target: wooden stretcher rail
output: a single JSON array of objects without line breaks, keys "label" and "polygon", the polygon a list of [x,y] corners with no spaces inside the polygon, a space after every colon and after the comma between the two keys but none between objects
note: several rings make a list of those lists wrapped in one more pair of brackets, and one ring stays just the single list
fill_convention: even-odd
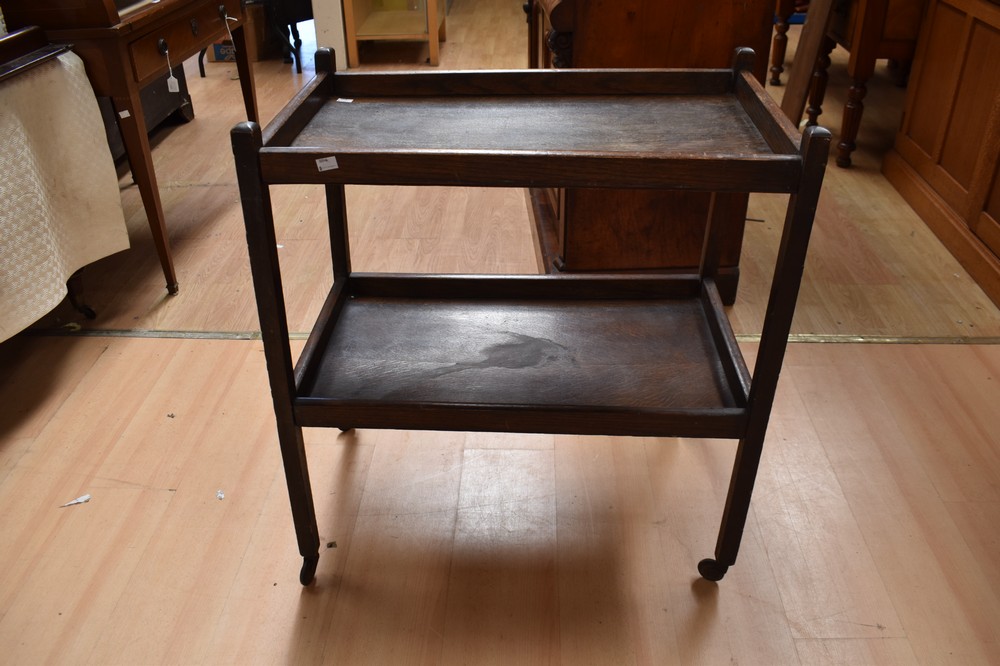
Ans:
[{"label": "wooden stretcher rail", "polygon": [[688,410],[682,414],[667,412],[640,412],[589,406],[553,408],[541,408],[531,405],[467,405],[420,403],[387,405],[380,401],[330,401],[307,397],[296,399],[294,412],[298,421],[303,427],[327,427],[342,428],[346,422],[357,428],[413,430],[459,430],[471,432],[502,432],[589,435],[599,432],[612,436],[662,436],[665,421],[670,421],[672,436],[738,439],[745,430],[746,410],[738,408],[703,410]]},{"label": "wooden stretcher rail", "polygon": [[[801,159],[797,156],[769,157],[730,155],[724,169],[719,168],[718,157],[684,156],[660,158],[639,155],[619,156],[596,154],[514,151],[503,152],[469,151],[346,152],[303,148],[265,148],[260,151],[261,170],[265,181],[272,184],[327,183],[380,185],[409,185],[516,187],[575,187],[695,190],[699,191],[788,193],[796,191],[801,173]],[[334,158],[338,167],[330,169],[317,165]]]},{"label": "wooden stretcher rail", "polygon": [[561,71],[545,70],[496,70],[420,72],[408,73],[405,79],[393,72],[341,72],[336,74],[332,93],[340,97],[477,96],[489,95],[532,96],[592,94],[596,90],[615,95],[683,95],[722,94],[733,91],[733,70],[650,69],[639,72],[633,69],[574,69]]}]

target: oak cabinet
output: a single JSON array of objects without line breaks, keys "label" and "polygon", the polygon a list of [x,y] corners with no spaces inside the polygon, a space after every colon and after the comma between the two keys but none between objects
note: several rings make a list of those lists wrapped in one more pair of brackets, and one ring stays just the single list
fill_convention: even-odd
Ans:
[{"label": "oak cabinet", "polygon": [[[548,272],[686,270],[697,266],[708,221],[722,229],[718,285],[726,304],[735,301],[748,195],[730,192],[717,197],[711,208],[709,194],[702,192],[642,192],[625,190],[576,188],[532,191],[533,212],[544,266]],[[759,82],[765,79],[775,0],[751,0],[723,5],[630,0],[616,2],[572,0],[530,0],[525,6],[528,16],[530,68],[685,68],[726,67],[736,47],[750,47],[758,54],[752,71]]]}]

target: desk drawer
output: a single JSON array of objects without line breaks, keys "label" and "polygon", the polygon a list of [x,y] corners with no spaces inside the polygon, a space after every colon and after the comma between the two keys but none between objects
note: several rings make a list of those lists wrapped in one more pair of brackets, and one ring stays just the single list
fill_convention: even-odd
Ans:
[{"label": "desk drawer", "polygon": [[242,23],[243,15],[240,0],[205,0],[169,17],[129,45],[135,79],[141,85],[167,70],[167,57],[160,52],[160,40],[164,40],[169,50],[170,64],[177,68],[189,57],[226,36],[224,22],[219,10],[220,4],[225,6],[229,16],[240,19],[240,23],[230,22],[231,30]]}]

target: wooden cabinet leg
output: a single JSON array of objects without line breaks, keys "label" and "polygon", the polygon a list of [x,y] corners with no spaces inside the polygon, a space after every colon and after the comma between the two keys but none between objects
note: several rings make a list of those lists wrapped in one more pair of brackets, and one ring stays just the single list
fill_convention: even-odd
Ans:
[{"label": "wooden cabinet leg", "polygon": [[728,306],[735,304],[738,289],[740,274],[740,270],[738,266],[720,268],[716,278],[716,285],[720,295],[723,304]]},{"label": "wooden cabinet leg", "polygon": [[127,96],[114,96],[112,100],[122,138],[134,180],[139,190],[151,232],[166,282],[167,291],[172,295],[178,293],[179,288],[171,253],[164,215],[154,172],[148,136],[137,85],[130,83]]},{"label": "wooden cabinet leg", "polygon": [[837,43],[828,36],[824,36],[813,73],[810,90],[809,101],[806,111],[808,119],[807,126],[814,126],[818,124],[818,118],[821,114],[828,80],[828,70],[831,63],[830,56]]},{"label": "wooden cabinet leg", "polygon": [[854,84],[850,87],[846,104],[844,109],[840,140],[837,145],[838,153],[835,161],[839,167],[846,168],[852,165],[851,154],[856,148],[856,141],[864,108],[863,99],[867,92],[866,81],[855,80]]},{"label": "wooden cabinet leg", "polygon": [[357,36],[357,27],[354,15],[353,0],[346,0],[341,3],[343,9],[347,58],[347,64],[349,68],[359,66],[359,52]]},{"label": "wooden cabinet leg", "polygon": [[440,50],[439,31],[440,25],[437,10],[437,0],[428,0],[426,8],[427,30],[427,35],[429,51],[429,63],[433,66],[439,65],[440,57]]}]

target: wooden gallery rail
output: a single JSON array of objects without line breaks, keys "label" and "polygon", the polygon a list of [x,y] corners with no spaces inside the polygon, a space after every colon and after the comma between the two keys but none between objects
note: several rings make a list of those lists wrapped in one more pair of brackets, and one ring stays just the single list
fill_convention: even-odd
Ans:
[{"label": "wooden gallery rail", "polygon": [[[702,560],[697,567],[703,577],[719,581],[736,560],[790,327],[829,148],[830,133],[814,127],[801,136],[751,74],[754,55],[749,49],[737,50],[731,70],[547,70],[410,73],[338,73],[329,49],[317,52],[317,75],[263,132],[255,122],[238,124],[232,137],[264,347],[292,513],[302,558],[301,583],[312,582],[318,562],[319,540],[301,427],[377,428],[739,439],[733,473],[713,559]],[[708,229],[700,268],[691,274],[474,276],[357,273],[351,269],[344,184],[534,187],[598,187],[684,189],[714,192],[775,192],[791,194],[753,378],[736,343],[715,283],[718,238]],[[333,286],[298,361],[293,367],[268,185],[287,183],[325,184],[331,241]]]}]

